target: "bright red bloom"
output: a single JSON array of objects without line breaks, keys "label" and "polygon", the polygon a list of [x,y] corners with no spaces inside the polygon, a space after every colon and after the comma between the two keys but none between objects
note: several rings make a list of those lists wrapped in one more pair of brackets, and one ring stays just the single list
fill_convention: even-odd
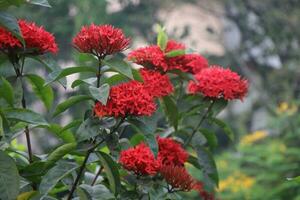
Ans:
[{"label": "bright red bloom", "polygon": [[164,53],[158,46],[154,45],[137,49],[133,51],[128,55],[128,59],[147,68],[160,71],[165,72],[176,69],[185,72],[193,73],[193,74],[197,73],[208,66],[208,61],[203,57],[199,55],[195,54],[191,54],[181,55],[173,57],[168,57],[164,54],[175,50],[185,50],[185,45],[177,42],[173,40],[169,40]]},{"label": "bright red bloom", "polygon": [[114,28],[113,26],[109,25],[97,25],[91,24],[90,26],[86,26],[82,27],[81,31],[73,38],[73,46],[81,52],[87,53],[91,53],[99,57],[105,57],[106,55],[110,55],[124,50],[128,47],[130,40],[129,38],[126,38],[122,30],[118,28]]},{"label": "bright red bloom", "polygon": [[188,87],[188,91],[193,94],[200,92],[206,97],[217,98],[223,98],[226,100],[240,99],[241,101],[247,93],[248,89],[248,81],[240,77],[237,73],[232,71],[229,69],[225,69],[219,66],[212,66],[212,67],[204,69],[197,74],[195,76],[196,81],[190,81]]},{"label": "bright red bloom", "polygon": [[120,153],[120,157],[119,161],[126,170],[131,171],[138,175],[155,175],[158,171],[160,167],[159,162],[155,160],[155,158],[149,147],[142,143],[132,148],[126,149],[128,150],[124,150]]},{"label": "bright red bloom", "polygon": [[156,108],[153,98],[149,93],[144,87],[142,83],[135,81],[130,81],[130,82],[119,84],[121,85],[113,86],[110,90],[110,94],[106,106],[99,102],[97,102],[94,108],[94,111],[97,116],[101,117],[105,116],[124,117],[128,115],[141,116],[145,116],[143,115],[149,116],[155,112]]},{"label": "bright red bloom", "polygon": [[154,97],[161,97],[166,96],[170,94],[174,91],[174,88],[168,76],[167,75],[163,75],[156,71],[143,68],[144,69],[140,69],[140,72],[143,78],[144,82],[144,86],[147,91]]},{"label": "bright red bloom", "polygon": [[159,47],[155,45],[151,45],[151,46],[139,48],[129,53],[128,58],[128,60],[132,61],[145,67],[151,69],[164,71],[164,72],[168,70],[168,66],[166,62],[165,57],[163,52]]},{"label": "bright red bloom", "polygon": [[178,189],[184,191],[189,191],[193,189],[196,183],[192,176],[189,174],[185,168],[181,166],[167,165],[163,165],[160,170],[160,173],[167,183],[172,186],[172,189]]},{"label": "bright red bloom", "polygon": [[[38,27],[35,23],[24,21],[26,20],[19,20],[18,22],[22,36],[25,42],[26,48],[26,53],[35,54],[43,54],[48,52],[55,53],[59,50],[58,49],[54,36],[50,33],[46,31],[45,31],[43,27]],[[4,50],[5,51],[10,51],[15,49],[18,50],[23,50],[23,46],[21,42],[7,30],[1,27],[0,30],[0,49]]]},{"label": "bright red bloom", "polygon": [[166,165],[172,165],[179,166],[183,166],[184,164],[187,160],[189,155],[188,154],[182,147],[180,143],[177,142],[171,138],[162,138],[158,136],[157,139],[158,144],[159,146],[159,150],[157,158],[161,164]]}]

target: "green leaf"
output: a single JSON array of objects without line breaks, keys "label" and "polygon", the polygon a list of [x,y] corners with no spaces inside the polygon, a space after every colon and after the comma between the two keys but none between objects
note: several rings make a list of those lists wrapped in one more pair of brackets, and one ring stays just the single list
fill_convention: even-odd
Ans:
[{"label": "green leaf", "polygon": [[300,184],[300,176],[296,176],[298,177],[291,178],[287,178],[288,181],[292,181],[296,183]]},{"label": "green leaf", "polygon": [[97,72],[98,71],[94,68],[90,67],[69,67],[71,68],[60,69],[62,70],[53,71],[53,72],[48,75],[50,76],[48,76],[45,84],[47,85],[53,82],[70,75],[73,74],[83,72],[91,72],[96,74]]},{"label": "green leaf", "polygon": [[60,133],[67,131],[67,130],[75,127],[79,127],[79,126],[82,122],[82,120],[74,120],[70,122],[70,123],[63,127],[62,128],[59,132]]},{"label": "green leaf", "polygon": [[136,80],[140,82],[144,82],[142,75],[141,75],[139,70],[135,69],[132,69],[132,73],[134,78],[134,80]]},{"label": "green leaf", "polygon": [[168,37],[164,29],[163,27],[162,29],[162,27],[158,25],[157,27],[158,29],[157,44],[163,52],[164,51],[165,51],[167,44],[168,41]]},{"label": "green leaf", "polygon": [[19,176],[17,167],[13,159],[7,155],[7,154],[2,151],[0,151],[0,199],[7,200],[15,200],[18,195],[19,191],[19,184],[20,178]]},{"label": "green leaf", "polygon": [[93,85],[95,82],[96,84],[97,78],[91,77],[93,78],[81,79],[76,80],[72,83],[71,87],[74,88],[82,84]]},{"label": "green leaf", "polygon": [[[103,185],[98,185],[92,186],[85,184],[83,184],[78,187],[82,189],[83,189],[85,193],[89,195],[92,198],[90,199],[95,199],[108,200],[115,199],[113,194]],[[89,199],[88,197],[87,199]],[[81,198],[80,200],[82,200]]]},{"label": "green leaf", "polygon": [[49,125],[45,119],[44,118],[44,117],[39,114],[27,109],[13,108],[9,109],[7,109],[3,110],[7,119],[11,119],[24,122],[31,124],[38,125],[47,126]]},{"label": "green leaf", "polygon": [[222,121],[222,120],[215,118],[211,118],[212,122],[213,122],[220,127],[229,138],[232,142],[234,139],[234,134],[232,130],[229,126],[229,125]]},{"label": "green leaf", "polygon": [[12,86],[5,78],[1,77],[0,84],[0,97],[4,98],[9,105],[12,106],[14,105],[14,90]]},{"label": "green leaf", "polygon": [[34,92],[42,101],[47,109],[50,110],[52,106],[54,98],[54,96],[52,88],[49,86],[44,86],[45,81],[44,80],[43,78],[35,74],[27,74],[26,76],[30,82],[32,86],[32,88]]},{"label": "green leaf", "polygon": [[155,156],[158,154],[158,145],[154,134],[156,130],[157,126],[157,119],[154,118],[155,114],[153,117],[147,117],[130,119],[128,120],[133,127],[135,129],[143,134],[146,141]]},{"label": "green leaf", "polygon": [[110,85],[111,86],[126,82],[128,82],[130,80],[127,76],[120,74],[116,74],[110,77],[100,79],[102,80],[101,83],[104,84],[105,84],[105,83]]},{"label": "green leaf", "polygon": [[175,102],[171,97],[167,96],[166,96],[162,98],[162,104],[166,115],[169,122],[174,128],[176,131],[178,126],[179,115],[177,106]]},{"label": "green leaf", "polygon": [[211,131],[207,129],[203,128],[199,129],[199,131],[204,135],[211,150],[213,150],[217,147],[218,143],[216,135]]},{"label": "green leaf", "polygon": [[0,11],[0,25],[1,27],[5,27],[8,30],[24,44],[24,40],[21,34],[18,23],[16,18],[8,13],[9,12]]},{"label": "green leaf", "polygon": [[199,163],[197,158],[191,155],[189,155],[188,159],[187,163],[188,162],[198,169],[200,169],[201,171],[202,168]]},{"label": "green leaf", "polygon": [[227,101],[223,99],[217,99],[219,100],[215,100],[215,101],[212,108],[212,113],[210,113],[210,115],[215,116],[216,116],[228,105],[228,101]]},{"label": "green leaf", "polygon": [[101,164],[103,167],[108,179],[110,188],[111,190],[115,195],[116,197],[119,193],[121,188],[120,176],[118,167],[116,162],[107,154],[103,152],[97,152],[97,156],[99,157]]},{"label": "green leaf", "polygon": [[76,95],[78,96],[73,96],[69,98],[65,101],[59,104],[56,108],[53,114],[53,118],[54,117],[65,111],[75,104],[76,104],[80,102],[88,100],[92,100],[92,98],[90,96],[86,95]]},{"label": "green leaf", "polygon": [[24,3],[25,3],[25,0],[0,0],[0,9],[6,9],[10,6],[19,6]]},{"label": "green leaf", "polygon": [[110,86],[108,84],[104,84],[102,85],[98,88],[94,87],[95,86],[91,86],[90,85],[89,90],[91,94],[95,99],[99,101],[104,105],[106,105],[109,95],[110,91]]},{"label": "green leaf", "polygon": [[112,58],[112,59],[104,61],[104,64],[108,66],[112,71],[115,71],[120,73],[126,76],[131,79],[133,79],[132,69],[130,65],[126,62],[123,60],[119,58]]},{"label": "green leaf", "polygon": [[47,169],[50,168],[55,165],[55,163],[61,159],[61,158],[75,149],[77,145],[76,143],[69,143],[61,146],[56,149],[50,154],[49,155],[45,164],[45,168]]},{"label": "green leaf", "polygon": [[46,173],[43,177],[40,185],[39,188],[40,193],[45,195],[49,193],[56,185],[59,181],[69,174],[78,167],[78,165],[74,163],[65,161],[58,161],[55,166]]},{"label": "green leaf", "polygon": [[165,55],[166,57],[171,58],[173,57],[185,55],[185,49],[177,49],[179,50],[175,50],[165,53]]},{"label": "green leaf", "polygon": [[47,7],[51,8],[51,6],[47,0],[30,0],[25,2],[27,2],[27,3],[40,6]]},{"label": "green leaf", "polygon": [[211,153],[205,148],[199,145],[195,147],[195,149],[197,153],[198,162],[201,167],[203,170],[204,175],[211,179],[218,187],[219,179],[219,178],[215,162]]},{"label": "green leaf", "polygon": [[74,136],[72,132],[66,129],[64,130],[62,130],[66,127],[61,127],[60,125],[56,124],[51,124],[49,125],[51,126],[47,127],[49,131],[53,133],[64,142],[67,143],[72,143],[76,141]]},{"label": "green leaf", "polygon": [[17,200],[30,200],[31,197],[35,194],[36,194],[36,191],[28,191],[30,192],[25,192],[19,195],[18,194]]}]

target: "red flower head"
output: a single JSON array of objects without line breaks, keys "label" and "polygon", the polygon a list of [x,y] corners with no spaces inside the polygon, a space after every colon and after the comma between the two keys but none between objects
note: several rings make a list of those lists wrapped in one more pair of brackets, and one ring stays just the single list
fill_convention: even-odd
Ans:
[{"label": "red flower head", "polygon": [[167,43],[166,49],[165,50],[167,53],[171,51],[178,50],[184,50],[186,49],[185,45],[174,40],[169,40]]},{"label": "red flower head", "polygon": [[73,46],[81,52],[87,53],[91,53],[99,57],[105,57],[106,55],[110,55],[124,50],[129,46],[130,39],[125,37],[125,36],[121,29],[115,28],[110,25],[96,25],[92,24],[89,26],[82,27],[81,31],[73,38]]},{"label": "red flower head", "polygon": [[162,138],[158,136],[157,139],[158,144],[159,146],[159,150],[157,158],[160,162],[160,163],[164,165],[168,165],[183,166],[184,164],[187,160],[189,155],[188,154],[182,147],[181,144],[170,138]]},{"label": "red flower head", "polygon": [[184,167],[171,165],[163,165],[160,170],[160,173],[167,183],[172,186],[172,189],[178,189],[184,191],[189,191],[193,189],[196,183],[192,176],[190,175]]},{"label": "red flower head", "polygon": [[200,55],[196,54],[187,54],[184,59],[184,63],[182,67],[182,71],[187,72],[191,72],[189,73],[195,74],[199,73],[201,70],[209,67],[207,59]]},{"label": "red flower head", "polygon": [[155,160],[155,158],[149,147],[143,143],[138,145],[133,148],[130,148],[126,150],[124,150],[120,153],[120,157],[119,161],[126,170],[131,171],[138,175],[155,175],[158,171],[160,167],[159,162]]},{"label": "red flower head", "polygon": [[156,110],[156,106],[153,100],[153,97],[149,93],[144,87],[142,83],[135,81],[132,81],[111,87],[109,98],[106,105],[99,102],[97,102],[94,108],[94,111],[97,116],[101,117],[105,116],[124,117],[128,115],[141,116],[145,116],[143,115],[150,116]]},{"label": "red flower head", "polygon": [[223,98],[226,100],[243,99],[247,93],[248,89],[248,81],[241,78],[238,74],[234,72],[229,69],[225,69],[219,66],[212,66],[212,67],[204,69],[197,74],[195,76],[196,81],[190,81],[188,87],[188,91],[193,94],[200,92],[206,97],[217,98]]},{"label": "red flower head", "polygon": [[[53,35],[46,31],[45,31],[43,27],[38,27],[35,23],[24,21],[26,20],[19,20],[18,22],[22,36],[25,42],[26,48],[26,52],[32,54],[43,54],[48,52],[55,53],[58,51],[58,48]],[[0,49],[6,51],[19,50],[23,50],[23,46],[21,42],[7,30],[1,27],[0,30]]]},{"label": "red flower head", "polygon": [[157,46],[155,45],[151,45],[151,46],[139,48],[129,53],[128,57],[128,61],[129,60],[136,63],[141,65],[147,68],[152,69],[158,70],[167,71],[168,68],[163,51]]},{"label": "red flower head", "polygon": [[143,78],[144,82],[144,86],[147,91],[154,97],[161,97],[166,96],[172,93],[174,90],[173,86],[168,76],[167,75],[163,75],[156,71],[150,70],[144,68],[140,70],[140,72]]}]

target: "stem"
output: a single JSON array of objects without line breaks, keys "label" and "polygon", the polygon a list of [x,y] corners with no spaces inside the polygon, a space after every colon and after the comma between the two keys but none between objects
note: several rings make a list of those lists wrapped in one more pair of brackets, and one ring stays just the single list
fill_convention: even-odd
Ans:
[{"label": "stem", "polygon": [[101,58],[98,58],[99,62],[98,68],[97,79],[97,88],[99,88],[100,87],[101,73],[102,62]]},{"label": "stem", "polygon": [[73,184],[70,192],[67,198],[67,200],[71,200],[74,192],[80,179],[82,175],[86,165],[89,157],[90,155],[97,147],[98,146],[106,140],[102,140],[96,144],[88,150],[83,162],[80,167],[79,173],[78,174]]},{"label": "stem", "polygon": [[192,139],[196,133],[197,131],[200,127],[206,118],[207,116],[210,112],[215,102],[213,99],[210,104],[206,111],[200,120],[198,124],[193,130],[191,135],[187,140],[184,145],[186,148],[189,145]]},{"label": "stem", "polygon": [[103,170],[104,169],[103,166],[101,166],[96,175],[91,184],[91,186],[95,186],[93,185],[97,182],[96,181]]}]

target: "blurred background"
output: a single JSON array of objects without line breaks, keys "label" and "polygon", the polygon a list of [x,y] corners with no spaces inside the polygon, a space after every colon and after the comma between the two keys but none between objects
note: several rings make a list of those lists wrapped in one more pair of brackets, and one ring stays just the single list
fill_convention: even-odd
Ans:
[{"label": "blurred background", "polygon": [[[230,142],[223,134],[218,134],[219,140],[219,146],[215,153],[220,177],[220,182],[217,194],[218,199],[233,200],[251,199],[280,200],[300,200],[300,184],[286,179],[300,175],[300,115],[298,111],[300,90],[300,0],[171,0],[71,0],[49,0],[53,9],[27,6],[16,9],[11,7],[11,11],[20,18],[24,18],[35,22],[54,34],[59,45],[60,51],[56,58],[60,66],[73,66],[80,61],[71,45],[71,39],[80,29],[82,25],[108,23],[121,28],[132,38],[131,49],[156,42],[154,25],[159,23],[165,26],[170,37],[184,43],[190,48],[206,56],[211,64],[217,64],[229,67],[250,80],[250,91],[248,97],[242,102],[231,102],[226,110],[220,116],[229,123],[235,134],[235,142]],[[42,154],[58,142],[48,134],[36,132],[36,141],[37,147],[34,151]],[[68,112],[68,116],[57,120],[62,124],[70,122],[76,115],[81,114],[81,105]],[[57,86],[55,95],[61,98],[56,103],[79,91],[67,87],[67,97],[58,94],[64,92],[64,88]],[[41,112],[46,112],[43,106],[35,103],[35,99],[31,99],[31,105]],[[36,63],[27,63],[33,71],[37,69]],[[187,199],[193,199],[190,195]]]}]

